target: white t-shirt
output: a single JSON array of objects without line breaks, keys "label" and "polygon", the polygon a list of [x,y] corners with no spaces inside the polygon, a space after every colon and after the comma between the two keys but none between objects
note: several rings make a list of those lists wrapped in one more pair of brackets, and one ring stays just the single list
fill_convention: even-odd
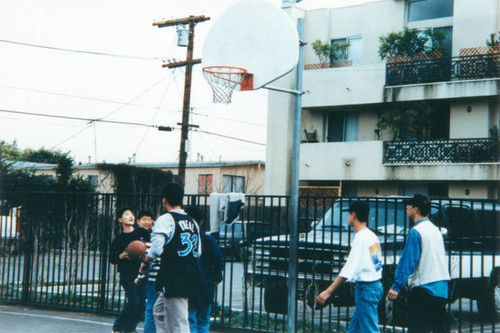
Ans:
[{"label": "white t-shirt", "polygon": [[352,245],[349,255],[346,262],[339,275],[352,282],[370,282],[380,280],[382,277],[382,268],[383,264],[382,259],[380,243],[376,235],[370,230],[367,228],[356,233]]}]

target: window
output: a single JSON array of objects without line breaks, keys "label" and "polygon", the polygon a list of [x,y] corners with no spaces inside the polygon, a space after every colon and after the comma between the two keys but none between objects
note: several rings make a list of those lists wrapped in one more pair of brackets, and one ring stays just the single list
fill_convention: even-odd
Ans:
[{"label": "window", "polygon": [[213,180],[213,175],[211,174],[205,174],[203,175],[199,175],[198,178],[198,194],[208,194],[212,193],[213,189],[212,190]]},{"label": "window", "polygon": [[92,186],[97,187],[98,185],[98,175],[89,175],[88,178],[89,181]]},{"label": "window", "polygon": [[336,111],[332,112],[328,112],[327,117],[327,142],[334,142],[357,141],[358,139],[358,126],[359,112],[355,111]]},{"label": "window", "polygon": [[245,177],[241,176],[225,175],[223,175],[223,179],[222,190],[223,193],[236,192],[244,192],[245,182]]},{"label": "window", "polygon": [[453,0],[417,0],[408,2],[408,14],[407,18],[408,22],[424,20],[440,18],[445,17],[449,17],[453,16]]},{"label": "window", "polygon": [[340,50],[335,57],[330,58],[330,62],[333,63],[340,61],[350,61],[353,66],[361,65],[362,40],[361,37],[349,37],[347,38],[339,39],[335,39],[331,40],[331,44],[338,43],[340,44],[349,42],[350,44],[347,49],[346,53],[344,55]]},{"label": "window", "polygon": [[[444,54],[449,55],[451,55],[452,49],[452,38],[453,28],[450,26],[446,27],[439,27],[429,28],[434,32],[440,32],[444,35],[444,39],[441,46],[444,50]],[[426,49],[432,49],[433,47],[433,40],[429,39],[425,45]],[[420,32],[421,36],[425,36],[425,30],[428,30],[423,28]],[[439,45],[436,45],[436,49],[439,48]]]}]

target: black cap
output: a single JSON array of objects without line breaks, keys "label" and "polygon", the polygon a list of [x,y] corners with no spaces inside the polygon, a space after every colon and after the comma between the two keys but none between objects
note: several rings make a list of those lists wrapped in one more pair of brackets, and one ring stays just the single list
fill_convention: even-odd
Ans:
[{"label": "black cap", "polygon": [[403,203],[407,205],[411,205],[417,207],[421,207],[430,205],[431,203],[430,199],[425,195],[423,194],[415,194],[413,197],[405,200],[403,200]]}]

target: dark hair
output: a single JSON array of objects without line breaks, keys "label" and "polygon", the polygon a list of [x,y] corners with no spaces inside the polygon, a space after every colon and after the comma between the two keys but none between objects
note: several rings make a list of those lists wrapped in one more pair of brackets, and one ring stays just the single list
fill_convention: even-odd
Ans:
[{"label": "dark hair", "polygon": [[182,204],[183,199],[184,195],[184,189],[180,184],[173,182],[166,184],[163,190],[163,198],[165,198],[170,206],[174,207],[177,206],[181,206]]},{"label": "dark hair", "polygon": [[426,217],[428,216],[431,210],[431,205],[426,203],[420,203],[416,204],[411,205],[418,208],[421,216]]},{"label": "dark hair", "polygon": [[349,206],[349,213],[356,213],[357,219],[361,222],[368,223],[369,211],[370,210],[368,202],[364,201],[353,201]]},{"label": "dark hair", "polygon": [[154,219],[154,215],[149,211],[147,210],[143,210],[138,213],[138,215],[137,219],[139,220],[143,217],[145,216],[152,217],[150,218]]},{"label": "dark hair", "polygon": [[125,211],[129,210],[130,211],[135,215],[134,212],[130,207],[124,206],[117,210],[116,215],[116,217],[117,219],[122,218],[123,215]]},{"label": "dark hair", "polygon": [[198,207],[194,206],[188,206],[184,208],[184,211],[198,223],[199,226],[201,224],[203,220],[203,216],[202,212]]},{"label": "dark hair", "polygon": [[428,216],[431,210],[431,202],[429,198],[424,194],[423,194],[417,193],[419,194],[415,194],[412,198],[407,199],[403,201],[406,205],[411,205],[409,206],[415,207],[419,209],[420,215],[425,216],[423,217]]}]

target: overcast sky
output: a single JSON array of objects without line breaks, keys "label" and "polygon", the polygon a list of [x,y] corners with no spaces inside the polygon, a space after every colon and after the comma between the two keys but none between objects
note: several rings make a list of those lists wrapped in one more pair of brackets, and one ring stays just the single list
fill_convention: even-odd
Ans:
[{"label": "overcast sky", "polygon": [[[127,162],[135,153],[137,162],[159,162],[176,161],[178,157],[181,115],[184,84],[184,70],[161,68],[162,59],[185,60],[186,48],[177,47],[177,35],[174,28],[156,28],[151,23],[162,20],[197,15],[209,16],[213,20],[198,24],[195,30],[195,58],[201,57],[204,36],[219,14],[235,0],[206,1],[202,0],[70,0],[1,0],[0,19],[0,110],[126,122],[177,127],[173,132],[160,132],[155,128],[53,118],[45,118],[15,113],[0,112],[0,139],[12,143],[15,139],[20,148],[45,148],[69,152],[76,162]],[[191,123],[199,125],[201,130],[253,142],[239,141],[194,131],[190,135],[190,161],[201,155],[207,160],[265,160],[267,105],[267,91],[234,92],[232,105],[211,104],[211,90],[202,77],[201,66],[197,64],[194,68],[191,102],[192,112]],[[300,5],[308,8],[338,6],[363,2],[362,0],[306,0]],[[85,52],[67,52],[61,49],[80,50]],[[38,45],[45,48],[22,45],[18,43]],[[84,53],[86,52],[116,55],[112,56]],[[269,0],[279,6],[281,0]]]}]

